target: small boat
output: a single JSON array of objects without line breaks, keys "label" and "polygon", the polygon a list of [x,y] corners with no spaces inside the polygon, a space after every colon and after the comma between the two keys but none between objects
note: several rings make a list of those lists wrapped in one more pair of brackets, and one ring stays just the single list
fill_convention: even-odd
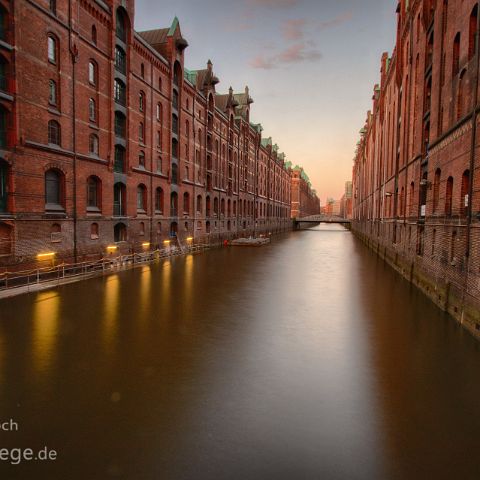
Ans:
[{"label": "small boat", "polygon": [[262,237],[258,238],[242,238],[230,241],[230,245],[235,246],[254,246],[256,247],[265,245],[270,243],[270,238],[266,237]]}]

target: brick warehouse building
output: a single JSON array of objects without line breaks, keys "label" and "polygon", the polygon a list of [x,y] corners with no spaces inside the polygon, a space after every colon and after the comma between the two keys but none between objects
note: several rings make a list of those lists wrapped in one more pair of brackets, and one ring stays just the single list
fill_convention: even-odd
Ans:
[{"label": "brick warehouse building", "polygon": [[[300,218],[312,215],[318,215],[320,212],[320,201],[312,187],[311,183],[303,168],[297,165],[291,169],[291,218]],[[287,167],[291,168],[290,162],[287,162]]]},{"label": "brick warehouse building", "polygon": [[480,335],[480,238],[479,118],[479,5],[473,0],[435,0],[415,1],[401,0],[397,7],[398,29],[395,49],[391,59],[384,53],[381,63],[381,81],[374,89],[372,110],[368,114],[355,157],[353,171],[354,215],[353,230],[400,272],[418,286],[441,307],[448,311],[476,335]]},{"label": "brick warehouse building", "polygon": [[220,94],[216,92],[217,79],[210,60],[204,70],[189,71],[184,66],[184,53],[188,43],[182,36],[177,18],[169,28],[143,32],[133,31],[135,1],[89,0],[0,0],[0,27],[1,71],[0,80],[0,267],[13,268],[35,262],[39,253],[56,252],[58,261],[80,261],[102,257],[108,245],[116,243],[119,252],[139,251],[146,245],[152,248],[175,236],[181,243],[191,236],[197,242],[216,242],[223,238],[281,231],[290,228],[290,173],[283,156],[269,139],[261,139],[262,126],[250,123],[251,98],[249,92]]}]

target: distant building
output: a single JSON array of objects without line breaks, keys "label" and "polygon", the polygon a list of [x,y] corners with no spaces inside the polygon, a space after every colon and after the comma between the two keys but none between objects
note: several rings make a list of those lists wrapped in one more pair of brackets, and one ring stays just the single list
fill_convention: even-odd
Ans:
[{"label": "distant building", "polygon": [[[292,168],[291,179],[291,218],[299,218],[312,215],[318,215],[320,212],[320,201],[315,190],[312,189],[310,180],[303,168],[298,165]],[[286,166],[287,168],[292,165],[287,162]]]},{"label": "distant building", "polygon": [[353,186],[352,181],[346,181],[345,184],[345,192],[340,201],[340,216],[347,219],[352,218],[352,196]]}]

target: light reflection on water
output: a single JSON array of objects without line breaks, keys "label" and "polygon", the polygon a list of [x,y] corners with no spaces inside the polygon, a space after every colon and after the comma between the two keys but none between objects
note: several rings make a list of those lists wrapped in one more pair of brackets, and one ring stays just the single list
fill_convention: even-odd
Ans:
[{"label": "light reflection on water", "polygon": [[273,239],[272,246],[260,248],[226,248],[170,260],[41,293],[0,302],[0,418],[14,418],[23,426],[18,434],[0,437],[0,447],[47,445],[59,451],[59,460],[51,464],[26,464],[12,469],[0,464],[8,479],[215,479],[359,479],[378,480],[477,478],[480,460],[469,453],[480,448],[480,415],[478,411],[480,355],[479,344],[340,227],[323,226]]}]

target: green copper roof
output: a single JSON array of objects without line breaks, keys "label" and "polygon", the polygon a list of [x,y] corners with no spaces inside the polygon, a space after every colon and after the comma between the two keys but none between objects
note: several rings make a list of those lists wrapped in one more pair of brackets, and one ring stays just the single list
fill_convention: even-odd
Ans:
[{"label": "green copper roof", "polygon": [[269,138],[265,138],[261,140],[262,146],[266,147],[270,145],[272,145],[272,139],[270,136]]},{"label": "green copper roof", "polygon": [[178,27],[179,21],[176,15],[169,30],[167,36],[173,36],[177,27]]},{"label": "green copper roof", "polygon": [[192,70],[192,71],[185,68],[184,71],[184,76],[188,81],[194,85],[196,84],[197,72],[198,71]]}]

